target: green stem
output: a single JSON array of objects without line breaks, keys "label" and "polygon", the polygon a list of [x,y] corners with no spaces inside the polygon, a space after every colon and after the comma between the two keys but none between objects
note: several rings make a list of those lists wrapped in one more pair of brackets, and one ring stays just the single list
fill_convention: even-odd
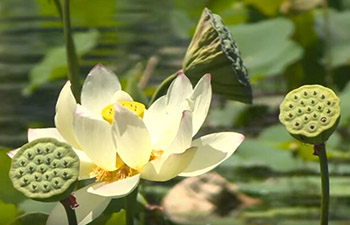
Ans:
[{"label": "green stem", "polygon": [[321,202],[321,213],[320,224],[323,225],[328,225],[329,204],[329,181],[328,164],[325,144],[323,143],[324,144],[316,145],[314,147],[316,156],[317,155],[318,155],[320,164],[321,182],[322,191]]},{"label": "green stem", "polygon": [[60,0],[53,0],[57,10],[59,14],[61,20],[63,21],[63,13],[62,6],[60,2]]},{"label": "green stem", "polygon": [[326,80],[329,85],[330,86],[334,86],[333,78],[332,73],[332,61],[331,42],[331,34],[330,25],[329,8],[327,0],[323,0],[323,5],[322,3],[323,9],[323,29],[325,33],[325,51],[326,61],[325,65],[326,75]]},{"label": "green stem", "polygon": [[72,209],[72,203],[71,205],[70,197],[67,197],[69,198],[60,201],[63,206],[64,206],[67,216],[68,220],[68,224],[71,225],[75,225],[79,224],[77,222],[76,214],[74,209]]},{"label": "green stem", "polygon": [[134,218],[136,206],[137,201],[138,187],[136,187],[132,192],[125,197],[124,198],[124,207],[126,215],[126,225],[134,225]]},{"label": "green stem", "polygon": [[173,74],[169,76],[164,80],[162,82],[158,87],[154,93],[149,104],[150,105],[156,100],[163,95],[164,95],[167,89],[170,85],[170,84],[177,76],[180,71],[178,72]]},{"label": "green stem", "polygon": [[66,45],[67,62],[68,68],[68,79],[70,80],[71,84],[71,89],[77,103],[80,103],[80,93],[81,89],[80,85],[79,66],[78,58],[75,47],[74,42],[72,37],[72,33],[70,21],[70,11],[69,0],[64,0],[63,9],[64,34]]}]

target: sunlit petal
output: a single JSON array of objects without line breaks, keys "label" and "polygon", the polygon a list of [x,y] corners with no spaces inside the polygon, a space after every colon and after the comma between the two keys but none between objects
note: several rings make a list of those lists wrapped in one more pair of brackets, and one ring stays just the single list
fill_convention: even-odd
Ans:
[{"label": "sunlit petal", "polygon": [[[76,200],[79,205],[75,210],[77,218],[78,225],[84,225],[89,223],[101,215],[108,205],[111,199],[86,192],[89,186],[87,186],[81,189],[80,189],[74,193]],[[61,203],[58,203],[55,207],[50,214],[46,223],[48,225],[68,225],[68,222],[65,210]]]},{"label": "sunlit petal", "polygon": [[126,101],[132,102],[133,100],[131,96],[126,92],[121,90],[120,90],[114,93],[114,100],[115,102]]},{"label": "sunlit petal", "polygon": [[177,134],[174,140],[167,149],[164,149],[166,154],[183,153],[186,149],[190,148],[192,140],[192,113],[189,111],[184,111]]},{"label": "sunlit petal", "polygon": [[212,95],[211,82],[210,84],[211,79],[211,75],[210,74],[206,74],[199,81],[194,89],[193,93],[191,97],[191,110],[193,113],[193,136],[197,133],[200,128],[205,120],[208,112],[211,100]]},{"label": "sunlit petal", "polygon": [[55,125],[57,129],[61,135],[66,140],[65,142],[69,143],[69,144],[78,149],[80,149],[80,146],[76,138],[75,134],[73,130],[73,115],[76,108],[76,102],[70,88],[71,84],[68,80],[60,92],[56,105],[55,124]]},{"label": "sunlit petal", "polygon": [[83,106],[78,106],[75,114],[74,115],[74,130],[77,135],[77,138],[82,147],[82,149],[91,160],[98,166],[106,170],[112,171],[116,169],[116,149],[112,138],[111,125],[107,122],[103,120],[92,118],[83,113],[87,111],[82,110]]},{"label": "sunlit petal", "polygon": [[176,110],[181,112],[187,108],[183,107],[188,107],[188,103],[186,100],[192,93],[193,90],[192,85],[188,78],[182,73],[180,73],[177,77],[171,84],[169,88],[166,96],[167,98],[167,109],[171,112]]},{"label": "sunlit petal", "polygon": [[78,155],[80,161],[79,176],[78,178],[79,180],[88,179],[92,177],[90,176],[92,171],[96,166],[96,164],[92,161],[90,159],[83,151],[74,149],[76,154]]},{"label": "sunlit petal", "polygon": [[185,169],[189,164],[193,158],[197,150],[196,146],[188,149],[183,153],[167,155],[151,161],[144,166],[141,171],[141,177],[148,180],[155,181],[166,181],[171,179],[175,177]]},{"label": "sunlit petal", "polygon": [[81,102],[83,106],[87,108],[95,114],[101,114],[102,109],[109,105],[114,103],[114,93],[122,89],[119,81],[117,77],[114,73],[104,66],[99,64],[94,67],[90,72],[86,78],[82,88],[81,98]]},{"label": "sunlit petal", "polygon": [[149,159],[152,150],[151,145],[151,140],[149,134],[143,121],[137,114],[126,108],[116,103],[115,108],[115,114],[113,126],[113,136],[118,149],[118,154],[122,159],[128,166],[137,170],[147,163]]},{"label": "sunlit petal", "polygon": [[94,194],[107,197],[116,198],[124,197],[125,196],[134,190],[137,186],[139,182],[140,178],[140,174],[136,175],[110,183],[106,183],[102,182],[90,187],[87,192]]},{"label": "sunlit petal", "polygon": [[17,148],[17,149],[12,150],[8,152],[7,151],[7,155],[11,158],[13,158],[20,149],[21,148]]},{"label": "sunlit petal", "polygon": [[28,142],[41,138],[53,138],[61,142],[63,142],[67,143],[68,142],[64,139],[56,128],[29,128],[27,134],[28,138]]},{"label": "sunlit petal", "polygon": [[199,147],[193,159],[186,169],[179,176],[197,176],[207,172],[213,169],[226,159],[231,156],[244,139],[244,136],[241,134],[233,132],[221,132],[207,135],[193,141],[192,146]]}]

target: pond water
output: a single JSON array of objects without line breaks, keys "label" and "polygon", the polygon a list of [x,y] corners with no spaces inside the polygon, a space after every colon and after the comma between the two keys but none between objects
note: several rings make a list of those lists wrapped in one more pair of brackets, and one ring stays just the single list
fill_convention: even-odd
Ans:
[{"label": "pond water", "polygon": [[[66,79],[56,79],[44,84],[30,94],[26,91],[30,83],[30,71],[42,61],[49,50],[56,46],[62,46],[64,42],[60,19],[52,2],[45,0],[0,0],[0,147],[14,148],[26,143],[27,127],[52,127],[57,96]],[[76,32],[86,32],[94,28],[99,33],[98,44],[81,59],[81,75],[85,76],[92,67],[98,63],[102,63],[110,67],[122,77],[140,61],[144,66],[152,56],[157,58],[158,62],[150,80],[150,84],[157,84],[166,76],[178,70],[181,66],[181,59],[190,40],[187,34],[181,34],[174,23],[183,23],[180,15],[174,15],[175,0],[106,0],[85,4],[88,0],[74,0],[72,4],[72,23]],[[218,171],[231,181],[237,184],[241,191],[255,197],[263,199],[264,203],[256,208],[246,210],[241,213],[239,218],[235,217],[221,218],[211,224],[265,224],[304,225],[318,224],[319,187],[318,166],[315,162],[305,162],[298,159],[291,153],[272,148],[264,143],[257,141],[247,140],[237,156],[220,167]],[[350,170],[346,160],[331,164],[333,188],[331,189],[333,195],[331,207],[332,224],[337,225],[350,224],[350,217],[348,213],[350,206],[350,194],[348,177]],[[167,193],[174,183],[170,182],[165,184],[153,184],[147,187],[151,196],[159,203],[162,197]],[[198,12],[194,10],[191,16],[198,18],[201,8]],[[276,136],[281,133],[277,128]],[[264,138],[271,142],[275,141],[271,139]],[[204,224],[194,222],[190,224]],[[273,157],[271,152],[276,151]],[[183,26],[190,26],[184,23]]]},{"label": "pond water", "polygon": [[[0,112],[0,146],[13,147],[23,144],[26,140],[26,128],[31,127],[42,127],[53,126],[53,119],[55,102],[60,89],[64,83],[63,79],[51,82],[40,87],[30,95],[25,95],[25,90],[29,83],[29,74],[32,68],[43,59],[48,50],[53,47],[63,45],[63,35],[60,20],[55,10],[55,6],[44,1],[29,0],[25,1],[1,0],[0,5],[0,96],[1,101]],[[164,77],[179,69],[181,57],[189,40],[183,40],[177,37],[172,29],[169,15],[172,5],[172,1],[148,1],[144,0],[128,1],[115,1],[107,0],[88,5],[91,9],[84,9],[84,0],[72,4],[72,21],[75,31],[87,31],[92,28],[97,29],[99,33],[98,45],[92,51],[84,56],[81,63],[81,73],[84,77],[90,69],[97,63],[102,63],[111,67],[120,75],[140,61],[145,63],[150,57],[156,55],[159,59],[153,80],[158,81],[160,76]]]}]

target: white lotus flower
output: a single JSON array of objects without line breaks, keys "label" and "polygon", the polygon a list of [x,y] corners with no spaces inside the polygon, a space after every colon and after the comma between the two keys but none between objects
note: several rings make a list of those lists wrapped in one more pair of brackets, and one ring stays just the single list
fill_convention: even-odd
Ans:
[{"label": "white lotus flower", "polygon": [[[71,91],[69,81],[62,89],[57,102],[55,121],[56,128],[34,129],[29,130],[28,135],[29,141],[42,137],[52,137],[65,142],[73,146],[80,158],[81,164],[79,179],[95,177],[97,181],[88,187],[77,192],[78,197],[87,195],[85,191],[95,195],[94,201],[98,201],[102,203],[95,205],[93,201],[85,200],[76,210],[79,223],[85,224],[91,221],[102,212],[108,204],[111,198],[126,196],[138,185],[140,178],[155,181],[167,181],[178,175],[183,176],[196,176],[204,173],[214,168],[230,156],[234,152],[244,139],[244,135],[233,132],[226,132],[210,134],[192,141],[192,137],[196,134],[202,125],[207,115],[211,99],[210,74],[203,76],[194,89],[185,74],[179,74],[170,86],[166,95],[160,98],[146,110],[143,104],[135,102],[126,92],[122,91],[120,83],[116,75],[104,67],[97,65],[88,75],[83,85],[81,97],[81,105],[76,103]],[[57,206],[51,214],[48,220],[58,222],[53,219],[64,215],[63,207]],[[60,224],[66,224],[65,220],[60,220]]]}]

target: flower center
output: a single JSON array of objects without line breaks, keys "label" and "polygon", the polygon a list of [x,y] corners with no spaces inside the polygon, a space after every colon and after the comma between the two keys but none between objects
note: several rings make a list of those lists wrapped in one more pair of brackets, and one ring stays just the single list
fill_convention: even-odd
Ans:
[{"label": "flower center", "polygon": [[131,168],[124,164],[116,170],[114,171],[108,171],[103,169],[99,167],[94,168],[91,174],[91,176],[96,178],[97,181],[103,181],[109,183],[119,180],[124,179],[128,177],[130,177],[138,173],[137,171]]},{"label": "flower center", "polygon": [[149,162],[150,161],[154,160],[162,156],[164,152],[163,150],[152,150],[150,158]]},{"label": "flower center", "polygon": [[[144,105],[141,103],[133,101],[134,102],[126,101],[120,101],[119,103],[130,110],[136,113],[139,117],[143,118],[144,113],[145,109],[145,105]],[[115,112],[113,103],[104,108],[101,113],[104,120],[105,120],[111,124],[113,123],[114,119]]]}]

